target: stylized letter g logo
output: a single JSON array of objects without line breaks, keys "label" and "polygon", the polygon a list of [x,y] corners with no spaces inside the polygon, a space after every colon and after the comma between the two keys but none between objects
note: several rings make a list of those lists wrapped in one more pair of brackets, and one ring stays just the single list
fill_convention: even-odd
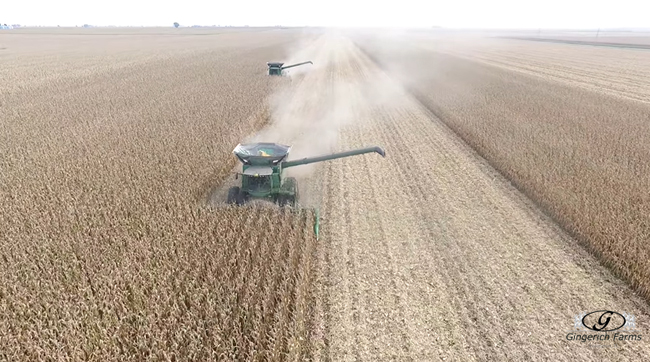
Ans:
[{"label": "stylized letter g logo", "polygon": [[598,320],[598,325],[603,326],[601,327],[597,327],[595,323],[592,328],[592,329],[596,331],[600,331],[606,328],[609,323],[614,312],[610,311],[607,311],[602,314],[601,315]]}]

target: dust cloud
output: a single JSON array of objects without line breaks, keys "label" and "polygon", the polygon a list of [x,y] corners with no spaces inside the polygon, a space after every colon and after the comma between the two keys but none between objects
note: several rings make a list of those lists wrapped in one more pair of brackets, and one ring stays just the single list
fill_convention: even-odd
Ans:
[{"label": "dust cloud", "polygon": [[323,40],[315,34],[306,33],[308,34],[303,34],[302,38],[295,44],[289,47],[286,51],[286,55],[282,62],[286,65],[290,65],[310,61],[314,64],[306,64],[285,70],[286,75],[294,79],[298,78],[303,75],[314,71],[320,69],[327,67],[327,57],[319,57],[320,46],[323,46]]},{"label": "dust cloud", "polygon": [[[312,60],[315,64],[294,68],[301,69],[300,77],[293,72],[294,81],[269,97],[270,126],[250,138],[245,142],[275,142],[292,146],[289,159],[293,160],[307,157],[318,156],[339,151],[339,134],[344,129],[371,118],[377,107],[387,108],[395,105],[393,100],[402,97],[395,97],[399,88],[395,83],[388,81],[385,74],[373,74],[380,71],[368,66],[359,68],[359,64],[367,65],[369,61],[347,36],[336,33],[328,32],[313,40],[300,44],[301,48],[294,49],[295,55],[289,56],[290,62]],[[299,184],[312,183],[318,178],[318,172],[321,162],[287,169],[286,174],[297,179]],[[301,188],[301,199],[305,197],[305,188]]]},{"label": "dust cloud", "polygon": [[[395,84],[387,84],[382,77],[366,77],[356,69],[351,69],[349,65],[359,62],[360,52],[348,38],[339,34],[327,33],[297,51],[300,55],[292,58],[313,60],[315,66],[310,69],[306,65],[304,75],[300,81],[270,96],[269,105],[271,120],[270,126],[252,137],[246,142],[278,142],[292,146],[291,159],[322,155],[336,150],[340,130],[344,127],[353,125],[361,119],[368,116],[373,107],[380,105],[389,105],[395,90]],[[293,175],[306,175],[312,173],[317,164],[299,166],[291,170]]]}]

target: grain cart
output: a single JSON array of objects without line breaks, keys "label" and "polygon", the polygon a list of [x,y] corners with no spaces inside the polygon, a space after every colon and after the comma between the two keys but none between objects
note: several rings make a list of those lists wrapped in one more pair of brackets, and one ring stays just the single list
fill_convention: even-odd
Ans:
[{"label": "grain cart", "polygon": [[[287,168],[362,154],[376,152],[385,158],[385,153],[383,149],[377,146],[326,155],[295,160],[286,160],[291,149],[290,146],[274,143],[252,143],[248,144],[240,144],[232,151],[243,165],[242,171],[236,174],[237,179],[241,175],[241,186],[234,186],[229,189],[227,200],[228,204],[242,205],[252,200],[265,200],[281,206],[295,207],[299,196],[297,183],[294,177],[284,177],[283,172]],[[318,210],[316,210],[316,220],[314,230],[318,238],[319,221]]]},{"label": "grain cart", "polygon": [[267,62],[268,70],[268,75],[285,76],[287,72],[284,72],[284,70],[290,68],[306,64],[313,64],[312,60],[300,63],[286,66],[284,66],[284,63],[276,62]]}]

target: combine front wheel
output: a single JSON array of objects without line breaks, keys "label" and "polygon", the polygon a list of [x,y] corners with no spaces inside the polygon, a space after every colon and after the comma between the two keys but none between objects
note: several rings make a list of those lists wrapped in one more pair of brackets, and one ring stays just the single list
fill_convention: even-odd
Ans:
[{"label": "combine front wheel", "polygon": [[229,204],[233,204],[242,205],[244,202],[244,196],[241,191],[240,187],[235,186],[230,188],[228,193],[227,202]]},{"label": "combine front wheel", "polygon": [[284,182],[282,186],[283,194],[278,196],[278,204],[281,206],[286,206],[295,207],[297,203],[296,201],[298,196],[298,192],[296,180],[292,177],[288,177]]}]

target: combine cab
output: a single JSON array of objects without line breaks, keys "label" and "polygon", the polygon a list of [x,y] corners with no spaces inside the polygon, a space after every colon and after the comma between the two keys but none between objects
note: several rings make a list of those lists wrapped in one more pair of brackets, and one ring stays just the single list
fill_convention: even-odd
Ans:
[{"label": "combine cab", "polygon": [[254,144],[240,144],[232,151],[243,165],[241,174],[242,180],[241,187],[233,187],[229,190],[228,203],[241,205],[251,199],[261,199],[277,203],[283,206],[287,204],[295,206],[297,190],[289,187],[293,179],[288,177],[284,182],[281,178],[282,172],[281,164],[287,157],[291,147],[272,143],[258,143]]}]

